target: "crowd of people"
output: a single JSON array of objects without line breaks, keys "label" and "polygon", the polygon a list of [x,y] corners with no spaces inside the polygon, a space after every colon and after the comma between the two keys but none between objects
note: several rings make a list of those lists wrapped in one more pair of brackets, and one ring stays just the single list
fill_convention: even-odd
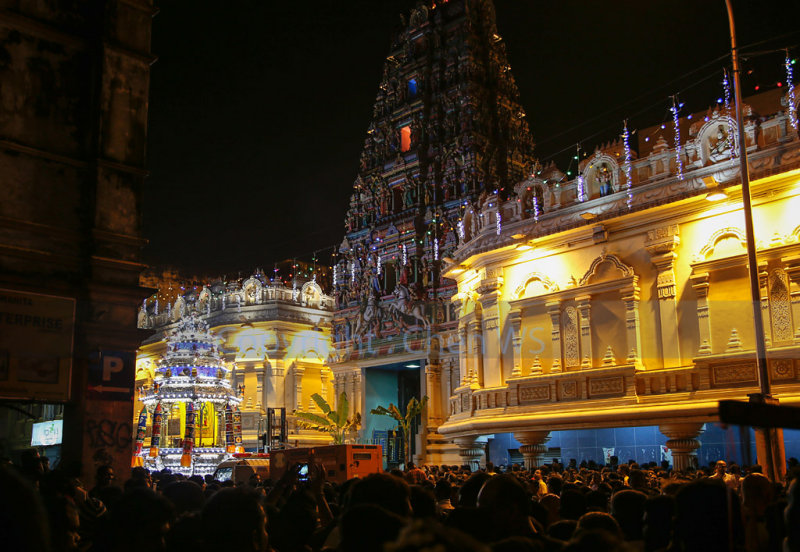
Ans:
[{"label": "crowd of people", "polygon": [[307,479],[298,477],[298,469],[289,469],[278,481],[261,480],[255,475],[245,484],[215,481],[212,476],[191,476],[134,468],[123,485],[118,485],[112,467],[98,466],[91,489],[80,482],[78,465],[49,470],[34,451],[27,452],[18,466],[0,465],[0,541],[5,551],[185,552],[221,551],[294,552],[330,551],[353,552],[547,551],[590,552],[699,551],[800,552],[800,466],[791,458],[785,482],[771,482],[756,465],[746,468],[719,462],[706,468],[676,474],[665,465],[571,463],[564,465],[554,462],[529,471],[517,465],[495,467],[490,463],[475,472],[464,466],[409,466],[336,484],[326,481],[324,470],[312,462]]}]

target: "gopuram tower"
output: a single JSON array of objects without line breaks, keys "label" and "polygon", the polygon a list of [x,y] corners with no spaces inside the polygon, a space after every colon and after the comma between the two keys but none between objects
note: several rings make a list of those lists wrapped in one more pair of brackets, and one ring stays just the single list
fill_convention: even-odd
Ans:
[{"label": "gopuram tower", "polygon": [[[492,0],[445,0],[419,3],[402,19],[386,58],[355,181],[333,279],[337,304],[334,322],[336,395],[346,391],[354,408],[366,414],[378,405],[399,404],[402,410],[411,397],[429,396],[428,408],[421,418],[413,453],[427,462],[457,461],[435,431],[447,416],[447,400],[460,382],[458,355],[460,345],[457,333],[458,314],[450,299],[457,290],[453,281],[440,277],[443,261],[458,247],[470,225],[478,223],[471,215],[506,198],[515,184],[526,179],[533,167],[533,144],[505,52],[505,46],[496,29]],[[392,420],[368,415],[361,430],[362,441],[383,444],[390,453],[390,465],[402,457],[391,442]],[[498,234],[503,222],[497,217]]]}]

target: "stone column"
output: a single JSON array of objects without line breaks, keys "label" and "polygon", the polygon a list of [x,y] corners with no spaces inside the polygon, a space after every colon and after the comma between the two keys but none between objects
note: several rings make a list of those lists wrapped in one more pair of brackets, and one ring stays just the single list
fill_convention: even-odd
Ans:
[{"label": "stone column", "polygon": [[769,294],[769,275],[767,263],[759,263],[758,270],[759,288],[762,313],[764,339],[766,348],[772,346],[772,320],[770,315]]},{"label": "stone column", "polygon": [[294,410],[306,410],[306,405],[302,405],[302,380],[305,372],[305,368],[295,363],[294,366],[294,383],[295,387],[294,392]]},{"label": "stone column", "polygon": [[343,389],[343,383],[342,379],[343,379],[342,375],[334,373],[334,390],[335,398],[337,401]]},{"label": "stone column", "polygon": [[257,389],[256,406],[261,412],[265,408],[267,396],[268,382],[268,362],[264,361],[257,366],[256,380],[257,384],[256,389]]},{"label": "stone column", "polygon": [[471,352],[470,356],[472,363],[469,385],[476,389],[482,387],[483,383],[483,339],[482,322],[479,317],[469,323],[468,328],[469,341],[471,342]]},{"label": "stone column", "polygon": [[645,246],[657,271],[657,288],[658,304],[661,330],[660,334],[664,367],[668,368],[682,366],[678,322],[674,265],[677,255],[674,251],[675,247],[680,244],[678,224],[664,227],[648,231]]},{"label": "stone column", "polygon": [[362,374],[360,368],[356,368],[353,372],[353,395],[350,400],[351,410],[354,415],[357,412],[361,413],[363,409],[362,398]]},{"label": "stone column", "polygon": [[[452,392],[453,370],[454,372],[452,357],[443,361],[443,368],[441,372],[441,385],[444,392],[445,404],[448,402]],[[446,414],[443,408],[443,414],[446,418]]]},{"label": "stone column", "polygon": [[482,307],[481,357],[479,376],[479,384],[483,387],[495,387],[505,384],[503,373],[504,360],[501,346],[502,340],[501,311],[499,300],[502,293],[503,278],[496,269],[487,269],[487,277],[481,281],[477,290]]},{"label": "stone column", "polygon": [[290,401],[287,400],[286,391],[285,360],[281,358],[279,359],[274,359],[271,363],[270,379],[274,387],[275,403],[268,405],[271,407],[286,408],[288,413],[290,410]]},{"label": "stone column", "polygon": [[440,364],[427,363],[425,369],[426,383],[429,400],[427,407],[427,420],[429,429],[437,428],[443,422],[441,402],[442,404],[442,368]]},{"label": "stone column", "polygon": [[[328,388],[327,383],[329,379],[329,369],[323,366],[320,370],[320,394],[324,399],[330,403],[328,393]],[[335,403],[335,396],[334,401]]]},{"label": "stone column", "polygon": [[696,461],[696,451],[700,446],[701,443],[696,439],[702,432],[703,423],[687,422],[660,424],[659,429],[668,439],[665,444],[672,451],[673,467],[674,471],[684,471]]},{"label": "stone column", "polygon": [[621,298],[625,305],[626,319],[626,341],[628,349],[625,364],[633,364],[637,369],[642,368],[641,355],[641,344],[639,314],[639,290],[634,278],[634,284],[627,288],[621,290]]},{"label": "stone column", "polygon": [[561,335],[561,305],[560,301],[550,301],[545,304],[547,312],[551,319],[552,363],[550,373],[558,373],[562,371],[562,358]]},{"label": "stone column", "polygon": [[513,357],[513,368],[511,374],[511,378],[521,377],[522,373],[521,366],[522,361],[521,354],[522,341],[521,328],[521,322],[522,318],[520,309],[513,309],[508,316],[508,322],[510,325],[512,333]]},{"label": "stone column", "polygon": [[591,295],[583,295],[575,298],[576,303],[579,316],[581,368],[586,369],[593,367],[593,361],[591,341]]},{"label": "stone column", "polygon": [[470,383],[469,357],[470,353],[468,329],[466,324],[458,327],[459,343],[459,365],[461,386],[468,386]]},{"label": "stone column", "polygon": [[700,345],[697,355],[706,355],[711,354],[712,350],[711,335],[711,326],[709,306],[708,302],[709,280],[709,273],[691,274],[692,286],[697,296],[697,312],[698,316]]},{"label": "stone column", "polygon": [[549,440],[549,436],[550,432],[545,430],[532,430],[514,433],[514,438],[523,444],[518,451],[523,455],[525,470],[531,470],[540,467],[544,462],[544,457],[548,449],[545,443]]},{"label": "stone column", "polygon": [[473,472],[480,468],[481,459],[485,453],[485,442],[480,440],[479,436],[467,436],[463,437],[458,437],[453,440],[459,449],[458,455],[462,458],[462,463],[469,466]]}]

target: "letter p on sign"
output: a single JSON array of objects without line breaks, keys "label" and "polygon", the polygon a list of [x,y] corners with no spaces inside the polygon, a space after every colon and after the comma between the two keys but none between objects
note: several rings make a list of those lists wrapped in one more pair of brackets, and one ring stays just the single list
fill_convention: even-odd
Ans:
[{"label": "letter p on sign", "polygon": [[112,380],[112,375],[116,373],[121,372],[124,368],[124,364],[123,359],[113,356],[103,356],[102,379],[103,382],[108,382]]}]

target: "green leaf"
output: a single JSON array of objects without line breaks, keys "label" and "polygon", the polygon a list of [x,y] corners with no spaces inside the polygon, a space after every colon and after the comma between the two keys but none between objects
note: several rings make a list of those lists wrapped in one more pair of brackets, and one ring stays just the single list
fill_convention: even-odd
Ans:
[{"label": "green leaf", "polygon": [[393,404],[390,403],[389,410],[391,416],[394,417],[397,421],[401,422],[404,420],[404,416],[399,411],[398,407]]},{"label": "green leaf", "polygon": [[342,425],[346,422],[349,409],[349,402],[346,393],[342,392],[339,398],[336,411],[337,425]]},{"label": "green leaf", "polygon": [[307,412],[295,412],[294,415],[302,421],[308,422],[312,422],[318,425],[327,427],[331,426],[331,422],[327,419],[323,417],[313,413]]},{"label": "green leaf", "polygon": [[331,412],[331,408],[327,401],[323,397],[317,393],[311,395],[312,399],[322,411],[323,413],[327,414]]}]

